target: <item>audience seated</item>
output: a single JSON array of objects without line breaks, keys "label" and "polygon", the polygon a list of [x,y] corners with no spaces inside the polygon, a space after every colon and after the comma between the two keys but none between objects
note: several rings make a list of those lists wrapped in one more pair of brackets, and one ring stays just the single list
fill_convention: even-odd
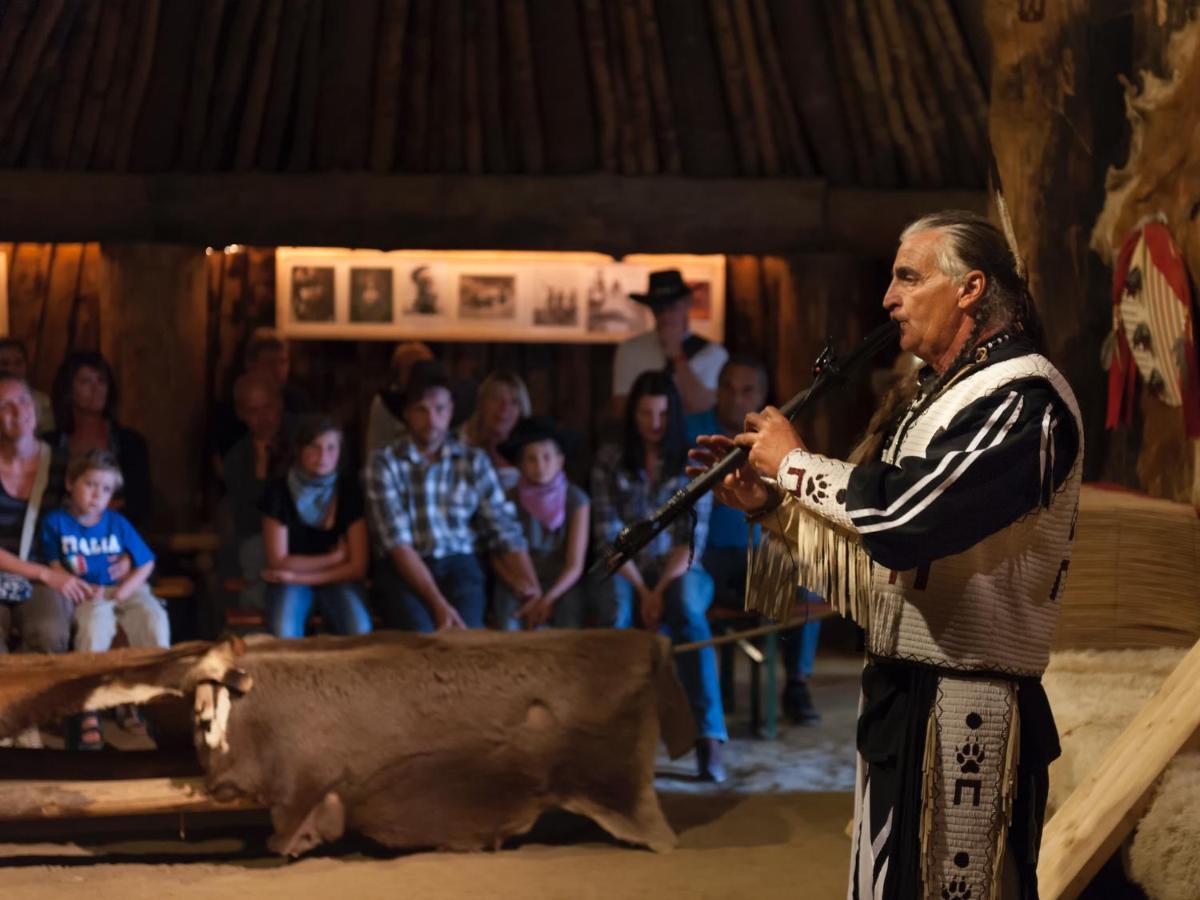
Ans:
[{"label": "audience seated", "polygon": [[391,357],[391,381],[387,388],[379,392],[373,397],[369,408],[366,441],[366,450],[368,457],[378,448],[389,445],[400,439],[405,433],[403,421],[403,391],[413,365],[420,361],[433,359],[434,355],[426,344],[419,342],[404,342],[397,345]]},{"label": "audience seated", "polygon": [[685,414],[706,410],[713,405],[718,374],[728,355],[723,347],[690,332],[688,319],[693,292],[676,269],[650,273],[648,291],[644,294],[629,294],[630,298],[649,307],[654,315],[655,329],[630,338],[618,345],[614,361],[613,376],[614,405],[619,415],[635,380],[640,373],[649,370],[664,371],[671,376],[681,397]]},{"label": "audience seated", "polygon": [[339,474],[339,459],[342,447],[342,431],[331,419],[321,416],[303,416],[295,430],[295,458],[285,476],[273,479],[266,487],[260,506],[267,568],[261,573],[266,585],[267,624],[272,633],[281,637],[302,637],[314,599],[329,629],[338,634],[364,634],[372,631],[363,588],[368,562],[368,541],[362,491],[355,476]]},{"label": "audience seated", "polygon": [[261,573],[267,567],[263,543],[260,504],[266,485],[271,478],[283,474],[286,451],[285,420],[281,395],[277,381],[257,375],[243,375],[234,384],[234,400],[237,414],[247,431],[224,455],[220,467],[227,494],[224,503],[227,558],[223,562],[224,575],[236,575],[243,581],[236,604],[243,609],[264,609]]},{"label": "audience seated", "polygon": [[[734,355],[723,367],[719,378],[716,405],[709,410],[688,416],[688,446],[694,445],[699,435],[715,434],[735,435],[743,431],[746,416],[763,408],[766,403],[768,380],[766,367],[752,356]],[[716,605],[743,610],[747,567],[748,542],[758,540],[757,528],[752,530],[742,512],[714,502],[709,524],[707,545],[703,557],[703,564],[714,580]],[[785,633],[783,643],[785,668],[787,677],[783,700],[785,714],[798,723],[810,723],[819,719],[806,684],[812,673],[820,629],[820,620],[814,620],[795,630]]]},{"label": "audience seated", "polygon": [[541,593],[514,508],[506,498],[491,462],[484,451],[466,446],[448,432],[453,410],[448,376],[435,362],[419,362],[413,366],[404,394],[403,417],[409,436],[375,451],[367,466],[365,479],[371,528],[378,552],[383,558],[375,571],[385,621],[389,627],[420,631],[483,626],[486,603],[486,578],[474,549],[481,542],[492,556],[496,572],[523,604]]},{"label": "audience seated", "polygon": [[[75,601],[73,619],[75,629],[74,650],[97,653],[111,648],[119,624],[132,647],[166,647],[170,644],[168,618],[164,605],[145,589],[156,560],[153,553],[126,517],[107,507],[121,486],[121,470],[114,455],[106,450],[92,449],[71,461],[66,474],[66,505],[45,513],[40,530],[40,554],[51,569],[79,577],[88,586],[84,599]],[[88,712],[81,719],[78,745],[83,749],[101,749],[104,743],[97,714]],[[115,576],[111,570],[112,560],[127,554],[131,562],[125,575]],[[126,710],[127,725],[134,726],[140,722],[134,709]]]},{"label": "audience seated", "polygon": [[589,500],[587,494],[567,480],[564,470],[565,452],[571,440],[549,417],[523,418],[498,450],[519,470],[519,481],[507,494],[515,504],[541,590],[533,600],[520,604],[506,584],[497,584],[494,593],[494,613],[497,627],[506,630],[519,630],[522,626],[533,628],[549,623],[557,627],[583,627],[586,595],[581,581],[587,552],[589,525]]},{"label": "audience seated", "polygon": [[517,468],[499,452],[499,445],[509,438],[518,420],[531,414],[531,404],[526,386],[520,376],[508,371],[500,370],[490,374],[479,387],[475,412],[461,425],[459,436],[461,441],[468,446],[484,450],[495,468],[505,491],[516,485],[519,475]]},{"label": "audience seated", "polygon": [[[685,425],[680,398],[672,377],[661,371],[648,371],[635,379],[626,405],[623,444],[604,446],[597,452],[592,474],[593,528],[596,544],[609,545],[625,526],[648,517],[689,481],[683,471],[687,449]],[[708,493],[695,504],[695,524],[690,516],[680,516],[613,576],[595,586],[601,626],[629,628],[639,614],[642,626],[653,631],[664,625],[674,643],[688,643],[712,638],[706,614],[713,597],[713,582],[698,560],[704,549],[712,498]],[[698,731],[697,754],[700,777],[717,781],[725,780],[725,770],[720,759],[720,745],[727,739],[715,651],[710,647],[677,656],[678,673],[692,705]]]},{"label": "audience seated", "polygon": [[[243,351],[243,374],[252,378],[274,384],[279,392],[284,412],[291,418],[310,411],[311,405],[305,392],[289,381],[290,367],[289,343],[272,328],[260,327],[252,332]],[[211,429],[212,448],[218,460],[224,456],[235,443],[246,434],[245,421],[237,414],[236,397],[234,402],[222,404],[215,410]]]},{"label": "audience seated", "polygon": [[111,367],[102,355],[94,351],[76,350],[67,354],[57,371],[53,384],[52,393],[57,430],[46,433],[43,438],[53,448],[55,455],[53,478],[60,485],[69,463],[93,449],[107,450],[114,454],[120,467],[123,485],[113,504],[136,528],[145,529],[150,525],[152,501],[149,450],[145,439],[138,431],[117,424],[118,391]]},{"label": "audience seated", "polygon": [[[0,338],[0,374],[7,374],[28,381],[28,353],[24,342],[14,337]],[[33,399],[38,433],[50,431],[55,428],[53,409],[49,396],[30,387],[30,393]]]},{"label": "audience seated", "polygon": [[27,384],[18,377],[0,373],[0,653],[7,652],[13,624],[20,630],[23,651],[61,653],[69,648],[73,604],[90,597],[91,589],[81,578],[33,561],[37,554],[37,524],[42,513],[60,505],[62,485],[50,480],[52,454],[50,447],[38,441],[33,400]]}]

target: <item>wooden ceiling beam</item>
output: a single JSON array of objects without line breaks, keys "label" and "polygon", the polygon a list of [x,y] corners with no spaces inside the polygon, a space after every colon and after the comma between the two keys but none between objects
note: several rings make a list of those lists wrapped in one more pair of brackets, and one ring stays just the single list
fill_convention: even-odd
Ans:
[{"label": "wooden ceiling beam", "polygon": [[629,178],[606,175],[554,177],[334,174],[296,175],[258,173],[208,175],[47,172],[0,172],[0,240],[33,241],[133,240],[199,244],[319,245],[393,248],[594,250],[618,255],[636,252],[782,253],[819,247],[890,257],[902,225],[923,213],[947,207],[987,210],[983,191],[841,189],[813,179],[693,179],[677,177]]}]

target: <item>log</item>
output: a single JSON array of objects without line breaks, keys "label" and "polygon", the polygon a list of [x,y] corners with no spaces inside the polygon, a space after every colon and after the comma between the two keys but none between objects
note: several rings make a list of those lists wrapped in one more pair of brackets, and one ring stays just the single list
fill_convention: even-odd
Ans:
[{"label": "log", "polygon": [[750,106],[746,83],[747,75],[738,47],[738,40],[728,0],[709,0],[709,4],[722,72],[725,82],[725,97],[731,116],[735,142],[738,149],[742,175],[757,175],[760,171],[760,160],[754,137],[756,125]]},{"label": "log", "polygon": [[211,103],[211,115],[204,138],[199,163],[201,171],[211,171],[221,168],[231,144],[230,133],[235,106],[241,93],[249,62],[253,38],[263,7],[263,0],[244,0],[236,7],[228,36],[224,42],[220,70],[215,83]]},{"label": "log", "polygon": [[863,119],[867,136],[873,149],[872,157],[879,182],[886,185],[898,185],[902,179],[898,149],[890,134],[884,100],[866,44],[856,0],[842,4],[834,0],[826,0],[833,30],[839,31],[845,40],[849,72],[858,88],[859,101],[864,111]]},{"label": "log", "polygon": [[772,177],[782,174],[782,166],[775,140],[774,125],[768,87],[756,43],[754,26],[752,21],[749,0],[730,0],[733,22],[736,32],[742,58],[744,62],[756,137],[763,164],[763,174]]},{"label": "log", "polygon": [[258,153],[268,95],[283,18],[283,0],[268,0],[259,31],[254,61],[249,77],[233,163],[234,170],[244,171],[253,167]]},{"label": "log", "polygon": [[19,46],[21,37],[35,6],[35,0],[13,0],[5,6],[3,14],[0,18],[0,84],[6,75]]},{"label": "log", "polygon": [[514,98],[515,116],[519,139],[521,170],[528,174],[536,174],[544,171],[544,155],[540,120],[537,106],[534,71],[528,19],[525,0],[505,0],[505,33],[509,52],[510,84]]},{"label": "log", "polygon": [[606,34],[605,44],[613,88],[613,94],[617,120],[620,170],[623,174],[632,175],[640,174],[636,131],[634,125],[628,86],[625,72],[622,31],[618,4],[621,0],[602,0],[601,4]]},{"label": "log", "polygon": [[13,166],[23,153],[36,119],[45,115],[45,97],[52,84],[58,80],[60,59],[80,7],[76,4],[70,4],[58,16],[44,45],[32,79],[28,84],[23,101],[17,106],[7,130],[0,133],[4,135],[3,151],[0,155],[0,162],[7,166]]},{"label": "log", "polygon": [[426,149],[429,118],[428,103],[432,49],[433,12],[430,0],[414,0],[413,19],[411,25],[411,54],[412,64],[409,70],[408,95],[405,119],[407,130],[404,136],[404,168],[409,171],[424,171],[426,164]]},{"label": "log", "polygon": [[800,179],[696,179],[668,176],[646,179],[599,175],[546,178],[507,176],[382,176],[362,174],[286,175],[258,173],[218,175],[142,175],[44,172],[0,172],[0,239],[155,241],[218,246],[233,233],[252,246],[311,245],[394,248],[424,246],[434,249],[577,249],[582,246],[605,252],[787,252],[801,246],[831,245],[887,257],[893,255],[900,228],[919,215],[948,206],[986,211],[986,193],[979,191],[882,191],[829,189],[819,181]]},{"label": "log", "polygon": [[87,0],[81,14],[79,23],[74,30],[65,55],[62,78],[56,99],[51,139],[50,158],[51,165],[56,168],[66,167],[86,78],[99,31],[101,8],[101,0]]},{"label": "log", "polygon": [[512,159],[507,148],[501,92],[503,81],[500,46],[501,34],[498,0],[475,0],[472,6],[478,10],[480,43],[480,83],[485,171],[496,174],[504,174],[512,171]]},{"label": "log", "polygon": [[314,148],[314,133],[316,124],[319,87],[319,68],[313,63],[320,58],[323,28],[324,0],[309,0],[303,40],[300,56],[307,63],[299,66],[300,76],[296,94],[294,120],[291,142],[291,151],[288,156],[287,169],[293,172],[310,171]]},{"label": "log", "polygon": [[679,140],[683,173],[707,177],[731,176],[738,173],[738,159],[723,93],[722,77],[718,69],[716,49],[708,22],[694,14],[694,0],[658,0],[655,6],[659,24],[664,61]]},{"label": "log", "polygon": [[283,164],[282,146],[289,119],[297,104],[297,75],[301,50],[309,20],[311,7],[310,0],[291,0],[287,5],[287,14],[283,19],[276,48],[274,69],[264,115],[258,151],[258,168],[270,171],[278,170]]},{"label": "log", "polygon": [[199,166],[208,117],[212,84],[215,76],[218,45],[227,0],[211,0],[202,5],[203,12],[198,29],[194,51],[190,88],[180,144],[179,166],[183,171],[196,170]]},{"label": "log", "polygon": [[479,17],[475,4],[467,3],[464,13],[464,91],[463,95],[464,111],[464,153],[467,173],[480,175],[484,170],[484,147],[480,77],[481,69],[481,41]]},{"label": "log", "polygon": [[367,167],[370,139],[371,103],[370,94],[373,78],[379,7],[379,0],[358,0],[353,3],[337,3],[327,8],[324,20],[319,63],[321,82],[318,98],[315,150],[315,167],[323,171],[333,169],[360,171]]},{"label": "log", "polygon": [[642,40],[651,90],[660,149],[663,161],[662,170],[671,174],[682,173],[682,159],[679,144],[679,139],[669,87],[658,21],[652,0],[638,0],[638,10]]},{"label": "log", "polygon": [[89,242],[84,247],[76,305],[71,336],[71,346],[86,349],[97,350],[99,346],[99,338],[101,326],[100,311],[99,286],[101,257],[99,243]]},{"label": "log", "polygon": [[433,82],[436,93],[436,101],[433,105],[433,123],[429,153],[429,170],[456,173],[463,171],[463,42],[463,0],[440,0],[437,6],[435,40],[436,49]]},{"label": "log", "polygon": [[617,172],[619,133],[616,107],[615,90],[609,65],[603,11],[600,0],[582,0],[582,13],[588,62],[590,71],[600,127],[598,136],[599,144],[600,168],[606,172]]},{"label": "log", "polygon": [[135,129],[141,112],[155,55],[160,13],[160,0],[142,0],[145,4],[134,54],[134,60],[118,126],[115,156],[115,168],[120,172],[128,169]]},{"label": "log", "polygon": [[[202,4],[167,2],[162,5],[159,16],[157,45],[160,51],[154,54],[141,111],[134,124],[127,168],[134,171],[165,171],[177,165],[188,100],[189,82],[193,72],[193,57],[203,15]],[[170,52],[161,52],[162,48],[172,48]]]},{"label": "log", "polygon": [[217,801],[205,791],[203,777],[185,778],[151,778],[121,781],[81,782],[0,780],[0,820],[11,821],[64,818],[82,818],[149,815],[167,813],[204,812],[253,809],[258,807],[250,800]]},{"label": "log", "polygon": [[1158,776],[1200,728],[1200,643],[1196,644],[1111,746],[1091,773],[1083,780],[1045,827],[1037,870],[1039,894],[1047,900],[1077,897],[1131,832],[1151,799]]},{"label": "log", "polygon": [[91,164],[93,168],[104,169],[115,168],[117,146],[122,117],[132,79],[141,20],[146,11],[139,0],[125,0],[125,4],[112,78],[105,96],[103,110],[93,158]]},{"label": "log", "polygon": [[4,73],[3,90],[0,94],[0,135],[7,137],[17,111],[37,72],[43,52],[49,43],[56,24],[64,12],[65,0],[40,0],[34,9],[27,26],[21,34],[10,64]]},{"label": "log", "polygon": [[987,118],[989,103],[978,73],[966,53],[966,40],[946,0],[930,0],[930,5],[942,37],[942,52],[948,52],[958,74],[960,90],[964,91],[973,126],[981,136],[988,132]]},{"label": "log", "polygon": [[376,60],[370,167],[375,172],[392,171],[396,161],[396,137],[400,119],[400,92],[404,71],[404,47],[410,0],[384,0],[380,16],[379,42]]},{"label": "log", "polygon": [[51,384],[59,364],[70,346],[71,329],[70,325],[82,267],[83,245],[78,243],[66,243],[55,245],[53,263],[48,273],[36,340],[38,351],[35,365],[30,365],[29,374],[32,382],[38,384]]},{"label": "log", "polygon": [[580,7],[573,3],[563,3],[558,0],[530,0],[528,5],[530,32],[538,102],[545,149],[545,168],[548,173],[571,174],[595,171],[599,166],[595,105],[588,75],[588,58]]},{"label": "log", "polygon": [[873,0],[853,0],[847,5],[854,15],[858,15],[858,2],[863,2],[862,17],[871,51],[871,60],[877,78],[885,115],[884,119],[893,145],[897,148],[902,170],[908,185],[927,186],[933,183],[925,159],[919,152],[905,124],[902,104],[890,55],[887,37],[884,32],[877,5]]},{"label": "log", "polygon": [[621,28],[621,43],[624,49],[624,56],[639,170],[643,174],[655,174],[659,167],[657,147],[651,104],[645,57],[641,41],[638,12],[634,0],[619,0],[617,11]]},{"label": "log", "polygon": [[794,99],[783,70],[772,20],[765,0],[751,0],[751,12],[767,76],[768,94],[773,99],[772,108],[776,111],[774,118],[782,123],[781,130],[791,154],[792,170],[803,176],[813,175],[815,171],[812,155],[806,143]]},{"label": "log", "polygon": [[[945,128],[936,94],[923,92],[920,85],[920,43],[913,43],[914,35],[909,27],[908,14],[902,19],[893,0],[875,0],[875,8],[880,18],[895,65],[898,92],[919,159],[923,166],[930,186],[947,182],[941,163],[945,148]],[[942,139],[938,142],[936,132],[940,126]]]}]

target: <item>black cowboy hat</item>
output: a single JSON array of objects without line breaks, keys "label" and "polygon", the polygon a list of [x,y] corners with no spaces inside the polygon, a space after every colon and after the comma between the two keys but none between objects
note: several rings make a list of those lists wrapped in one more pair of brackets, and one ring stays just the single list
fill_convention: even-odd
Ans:
[{"label": "black cowboy hat", "polygon": [[650,273],[648,290],[645,294],[629,293],[630,299],[651,307],[656,312],[691,294],[692,290],[687,284],[678,270],[670,269]]},{"label": "black cowboy hat", "polygon": [[524,447],[529,444],[547,440],[553,440],[564,454],[569,453],[575,444],[575,434],[567,430],[559,429],[554,419],[547,416],[534,416],[521,419],[514,428],[508,439],[498,445],[497,449],[500,454],[514,464],[518,463]]}]

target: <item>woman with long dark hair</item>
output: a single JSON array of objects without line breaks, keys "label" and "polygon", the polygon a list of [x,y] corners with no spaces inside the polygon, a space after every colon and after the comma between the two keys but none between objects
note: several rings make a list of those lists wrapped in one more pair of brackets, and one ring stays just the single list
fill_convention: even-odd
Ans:
[{"label": "woman with long dark hair", "polygon": [[[591,477],[594,538],[598,545],[610,544],[625,526],[648,517],[688,481],[683,469],[688,451],[682,403],[672,378],[661,371],[646,371],[636,378],[626,403],[622,445],[608,445],[598,450]],[[649,630],[665,629],[676,644],[710,639],[711,633],[706,617],[713,595],[713,581],[699,563],[706,537],[712,495],[706,495],[695,505],[695,518],[681,515],[613,576],[597,586],[596,611],[602,627],[630,628],[636,618]],[[714,649],[710,648],[677,656],[679,674],[692,705],[698,729],[697,756],[700,778],[723,782],[726,773],[719,757],[720,746],[727,738]]]},{"label": "woman with long dark hair", "polygon": [[107,450],[116,455],[125,487],[113,504],[140,532],[148,529],[152,503],[149,454],[146,440],[138,431],[119,425],[116,416],[119,398],[117,386],[111,366],[99,352],[76,349],[67,354],[56,373],[52,388],[52,400],[57,429],[43,436],[55,452],[54,476],[61,481],[69,462],[92,450]]}]

